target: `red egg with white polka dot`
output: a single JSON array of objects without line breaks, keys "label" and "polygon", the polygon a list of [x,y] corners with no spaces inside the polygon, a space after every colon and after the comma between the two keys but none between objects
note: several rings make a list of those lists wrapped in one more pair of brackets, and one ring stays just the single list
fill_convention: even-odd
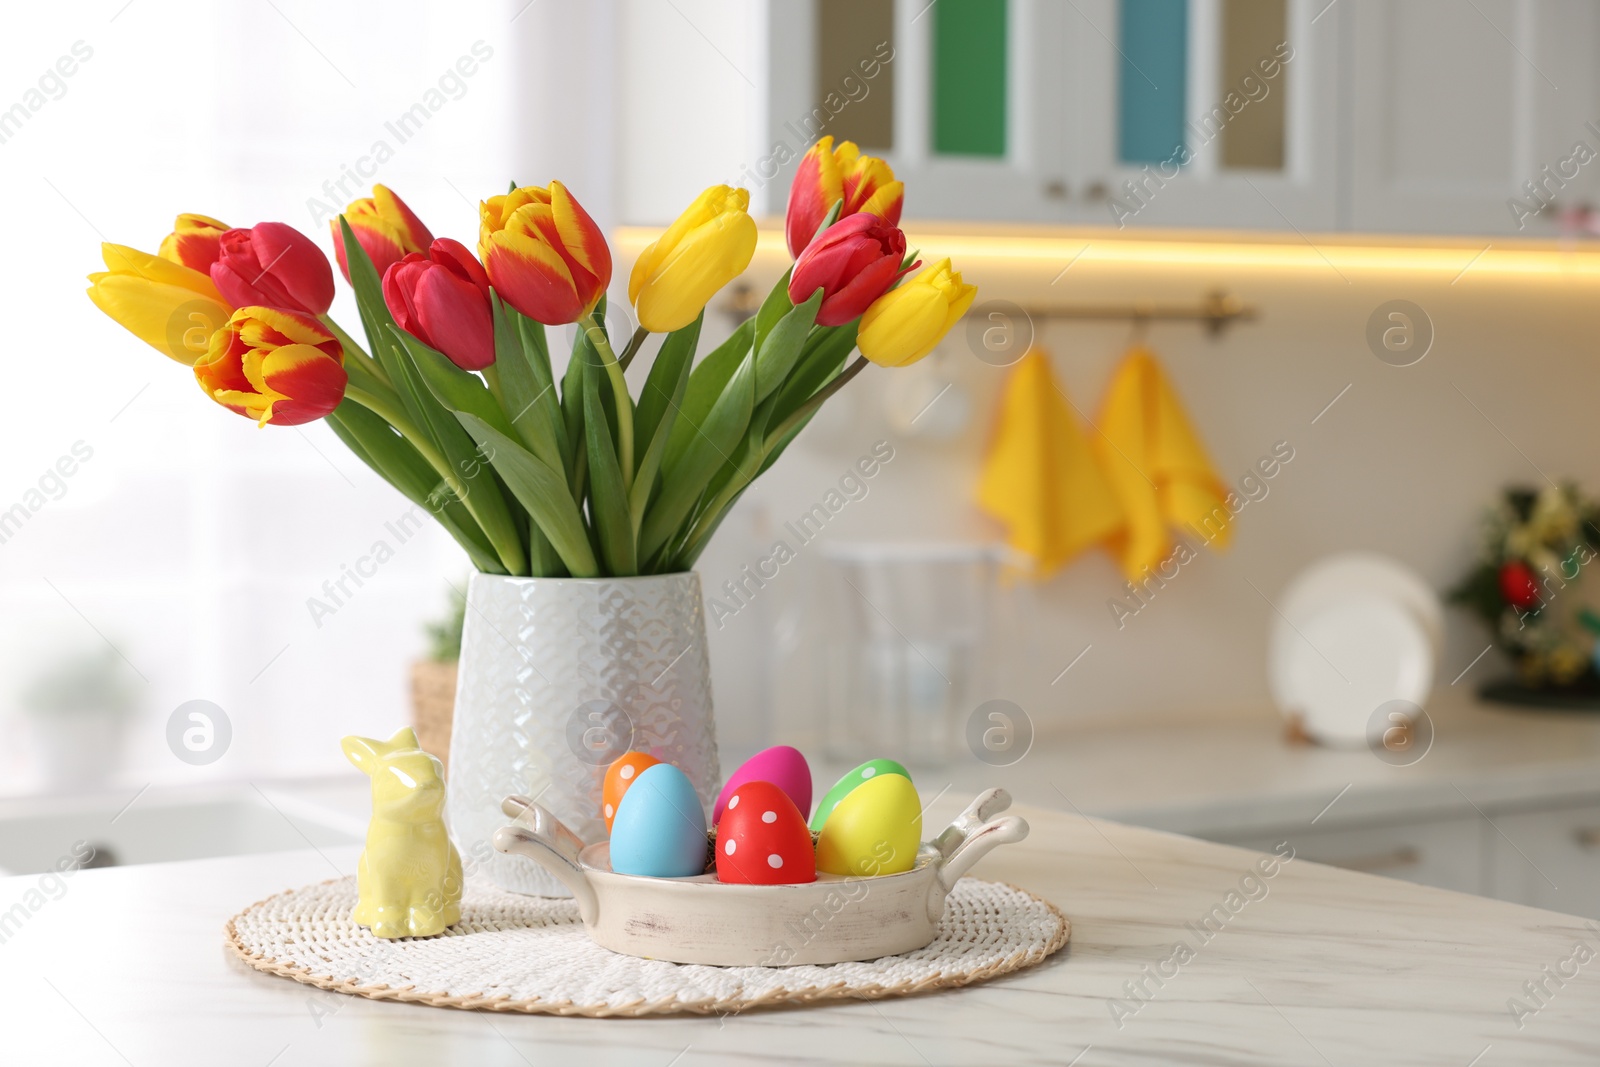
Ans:
[{"label": "red egg with white polka dot", "polygon": [[786,793],[772,782],[753,781],[740,784],[728,799],[717,828],[716,849],[716,871],[719,882],[764,885],[809,883],[816,880],[815,857],[811,835],[800,812]]},{"label": "red egg with white polka dot", "polygon": [[604,777],[602,787],[602,813],[608,833],[611,831],[617,810],[626,791],[643,771],[661,762],[646,752],[630,751],[621,756],[610,765]]}]

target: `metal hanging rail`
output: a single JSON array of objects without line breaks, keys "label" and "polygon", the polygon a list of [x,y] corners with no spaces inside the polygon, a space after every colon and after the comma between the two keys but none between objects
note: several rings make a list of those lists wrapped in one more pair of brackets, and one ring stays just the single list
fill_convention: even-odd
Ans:
[{"label": "metal hanging rail", "polygon": [[1151,302],[1112,303],[1100,304],[1024,305],[1023,310],[1031,317],[1037,319],[1055,319],[1129,321],[1138,326],[1154,321],[1197,321],[1203,323],[1211,336],[1218,337],[1233,323],[1254,321],[1259,318],[1259,309],[1220,289],[1209,293],[1197,304],[1166,304]]}]

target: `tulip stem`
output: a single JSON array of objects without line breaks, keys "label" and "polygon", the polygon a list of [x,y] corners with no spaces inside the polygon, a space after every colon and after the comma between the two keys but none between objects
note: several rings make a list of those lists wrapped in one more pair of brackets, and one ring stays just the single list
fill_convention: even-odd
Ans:
[{"label": "tulip stem", "polygon": [[636,329],[624,351],[619,358],[620,367],[625,372],[636,354],[649,334],[648,330],[641,326]]},{"label": "tulip stem", "polygon": [[526,562],[520,542],[506,537],[507,531],[498,527],[491,516],[486,517],[450,462],[439,452],[428,435],[424,434],[395,402],[356,386],[347,386],[345,396],[381,417],[419,452],[484,531],[507,573],[517,576],[523,572]]},{"label": "tulip stem", "polygon": [[812,415],[823,403],[863,370],[870,363],[864,356],[858,356],[855,362],[848,367],[809,398],[781,424],[767,436],[767,441],[771,444],[778,442],[801,422]]},{"label": "tulip stem", "polygon": [[581,320],[587,338],[604,361],[604,365],[614,394],[618,426],[618,448],[624,495],[631,491],[634,471],[634,443],[632,402],[623,373],[623,368],[604,331],[591,313]]},{"label": "tulip stem", "polygon": [[714,531],[722,513],[756,476],[770,454],[794,428],[816,411],[824,402],[864,369],[869,361],[859,356],[856,361],[814,394],[781,424],[763,439],[760,453],[747,468],[742,465],[736,470],[735,475],[709,504],[679,550],[679,558],[697,547]]},{"label": "tulip stem", "polygon": [[460,492],[460,488],[450,464],[437,451],[430,440],[409,418],[403,411],[388,399],[359,387],[352,385],[346,387],[346,397],[365,407],[385,420],[422,454],[454,491]]},{"label": "tulip stem", "polygon": [[318,318],[339,340],[347,355],[354,354],[357,362],[379,382],[392,389],[393,385],[387,374],[374,358],[368,354],[354,338],[344,330],[328,315],[323,315]]}]

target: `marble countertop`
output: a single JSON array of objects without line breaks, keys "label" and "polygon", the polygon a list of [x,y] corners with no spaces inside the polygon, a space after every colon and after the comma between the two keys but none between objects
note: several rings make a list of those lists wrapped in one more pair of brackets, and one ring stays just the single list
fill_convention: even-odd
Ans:
[{"label": "marble countertop", "polygon": [[[1292,860],[1263,868],[1261,854],[1073,814],[1023,808],[1033,828],[1029,839],[986,857],[976,874],[1019,884],[1057,904],[1075,924],[1068,949],[1036,968],[978,987],[905,999],[708,1018],[605,1020],[496,1016],[342,997],[249,970],[223,947],[222,926],[230,914],[276,891],[352,871],[358,850],[345,848],[78,872],[63,884],[29,876],[0,880],[0,914],[13,917],[0,945],[0,1062],[98,1065],[535,1064],[693,1065],[798,1062],[930,1065],[959,1064],[1315,1064],[1544,1065],[1600,1062],[1600,929],[1570,917]],[[945,796],[933,804],[930,824],[953,815],[965,799]],[[1533,1000],[1524,984],[1540,982],[1549,990]],[[1517,1019],[1507,1005],[1514,998],[1526,1007]]]},{"label": "marble countertop", "polygon": [[[1303,824],[1316,817],[1319,829],[1473,810],[1472,806],[1544,805],[1567,798],[1600,798],[1600,715],[1515,709],[1479,702],[1465,692],[1445,688],[1427,705],[1435,737],[1425,756],[1407,767],[1388,764],[1366,749],[1338,749],[1286,742],[1283,720],[1271,711],[1196,722],[1192,717],[1138,727],[1042,732],[1026,755],[1009,767],[987,767],[964,752],[945,769],[916,771],[916,780],[925,797],[947,783],[954,794],[1003,784],[1019,801],[1183,833],[1220,837],[1261,833]],[[846,768],[829,766],[818,770],[819,782]]]}]

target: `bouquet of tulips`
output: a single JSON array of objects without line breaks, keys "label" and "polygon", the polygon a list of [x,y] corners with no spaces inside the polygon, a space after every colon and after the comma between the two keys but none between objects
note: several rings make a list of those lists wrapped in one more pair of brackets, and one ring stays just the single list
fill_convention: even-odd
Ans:
[{"label": "bouquet of tulips", "polygon": [[[430,511],[485,573],[596,578],[688,570],[740,494],[773,463],[824,402],[869,362],[900,367],[926,356],[969,307],[976,291],[944,260],[919,272],[898,225],[904,189],[885,162],[826,137],[807,151],[791,188],[785,231],[794,263],[753,316],[696,364],[706,303],[750,265],[758,238],[744,189],[708,188],[636,261],[627,285],[639,328],[628,339],[610,337],[604,320],[613,262],[603,234],[564,185],[517,187],[481,202],[477,255],[456,240],[435,237],[399,197],[380,185],[332,223],[333,251],[360,308],[365,348],[328,316],[335,287],[328,258],[309,238],[282,222],[235,229],[204,215],[182,214],[156,256],[106,243],[106,272],[90,275],[92,302],[140,338],[189,368],[210,399],[265,426],[324,420],[355,454],[401,493]],[[557,383],[545,327],[577,323],[569,362]],[[636,401],[623,376],[652,333],[664,334]]]}]

